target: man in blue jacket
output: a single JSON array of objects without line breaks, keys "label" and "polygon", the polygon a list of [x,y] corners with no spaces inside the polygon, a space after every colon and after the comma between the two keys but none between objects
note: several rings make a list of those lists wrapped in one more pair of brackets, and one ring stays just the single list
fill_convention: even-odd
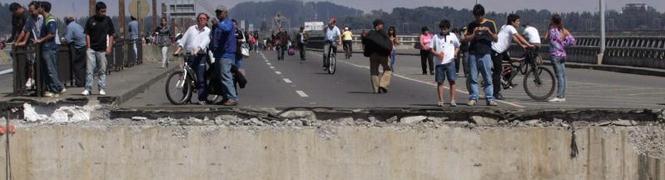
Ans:
[{"label": "man in blue jacket", "polygon": [[215,10],[216,15],[219,21],[218,25],[214,30],[212,37],[211,47],[215,61],[215,68],[217,68],[222,85],[223,83],[224,97],[225,101],[222,105],[229,106],[236,106],[239,99],[235,88],[233,76],[231,70],[235,64],[237,40],[235,36],[233,21],[228,16],[229,12],[227,8],[222,7]]}]

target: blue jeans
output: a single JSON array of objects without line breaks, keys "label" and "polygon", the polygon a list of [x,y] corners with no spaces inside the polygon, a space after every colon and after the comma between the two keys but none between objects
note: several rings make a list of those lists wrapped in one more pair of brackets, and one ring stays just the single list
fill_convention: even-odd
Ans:
[{"label": "blue jeans", "polygon": [[218,75],[220,78],[222,86],[223,84],[224,97],[225,99],[237,101],[239,99],[236,91],[232,71],[231,73],[231,69],[235,64],[235,60],[232,58],[222,58],[216,60],[215,65],[217,69],[219,74]]},{"label": "blue jeans", "polygon": [[206,73],[207,71],[207,55],[205,54],[201,54],[193,56],[189,59],[189,60],[188,64],[195,72],[197,80],[197,90],[198,100],[203,102],[207,101],[208,94],[207,81]]},{"label": "blue jeans", "polygon": [[551,59],[551,62],[553,66],[555,73],[557,81],[557,97],[560,98],[565,98],[566,84],[567,84],[566,80],[565,63],[565,57],[557,57],[553,56]]},{"label": "blue jeans", "polygon": [[42,50],[42,55],[45,65],[44,69],[42,70],[45,70],[44,76],[41,76],[45,78],[46,87],[49,92],[56,93],[60,93],[64,88],[62,84],[59,79],[58,71],[57,67],[58,65],[56,55],[57,51],[55,49],[51,50]]},{"label": "blue jeans", "polygon": [[478,85],[478,72],[479,70],[484,80],[484,84],[483,84],[486,100],[489,102],[494,100],[493,94],[492,75],[492,70],[493,64],[492,59],[490,54],[486,54],[480,55],[470,54],[468,59],[470,74],[470,81],[471,87],[469,100],[478,100],[479,96]]},{"label": "blue jeans", "polygon": [[395,70],[394,67],[394,66],[396,62],[396,51],[394,48],[391,52],[390,57],[390,66],[393,71]]},{"label": "blue jeans", "polygon": [[86,67],[86,77],[85,90],[91,91],[93,87],[92,86],[94,79],[94,75],[97,74],[99,75],[98,83],[98,87],[101,91],[106,89],[106,82],[107,64],[106,53],[103,51],[95,51],[91,49],[88,49],[87,52],[88,59]]}]

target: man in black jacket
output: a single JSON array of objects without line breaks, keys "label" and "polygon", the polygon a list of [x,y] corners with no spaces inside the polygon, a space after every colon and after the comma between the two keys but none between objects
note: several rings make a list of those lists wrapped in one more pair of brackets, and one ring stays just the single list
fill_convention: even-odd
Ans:
[{"label": "man in black jacket", "polygon": [[[373,21],[374,29],[370,31],[367,35],[362,38],[362,42],[364,46],[364,55],[370,58],[370,69],[371,81],[373,88],[373,93],[387,93],[387,88],[389,85],[392,74],[392,70],[388,64],[388,58],[392,49],[392,46],[388,36],[384,31],[384,22],[379,19]],[[379,66],[383,66],[383,73],[379,75]]]}]

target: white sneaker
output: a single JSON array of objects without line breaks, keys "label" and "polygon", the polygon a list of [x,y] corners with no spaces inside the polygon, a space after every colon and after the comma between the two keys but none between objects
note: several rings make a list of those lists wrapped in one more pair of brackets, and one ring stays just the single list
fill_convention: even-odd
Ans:
[{"label": "white sneaker", "polygon": [[90,91],[88,90],[84,90],[81,94],[84,96],[89,96],[90,95]]},{"label": "white sneaker", "polygon": [[27,89],[31,89],[35,82],[34,83],[34,79],[30,78],[26,81],[25,87],[26,86]]},{"label": "white sneaker", "polygon": [[99,93],[101,95],[106,95],[106,94],[105,90],[100,90]]},{"label": "white sneaker", "polygon": [[450,102],[450,106],[453,107],[457,107],[457,105],[455,101],[454,100]]},{"label": "white sneaker", "polygon": [[68,89],[64,88],[59,92],[62,94],[64,94],[67,90]]},{"label": "white sneaker", "polygon": [[443,101],[439,101],[437,104],[438,107],[443,107],[444,106],[444,102]]},{"label": "white sneaker", "polygon": [[560,102],[564,102],[566,101],[565,98],[560,98],[556,97],[551,99],[547,102],[554,103]]}]

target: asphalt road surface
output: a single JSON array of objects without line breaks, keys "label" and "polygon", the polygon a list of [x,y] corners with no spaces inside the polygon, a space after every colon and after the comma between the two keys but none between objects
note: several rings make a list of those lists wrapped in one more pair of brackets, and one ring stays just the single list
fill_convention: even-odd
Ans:
[{"label": "asphalt road surface", "polygon": [[[322,70],[321,53],[312,51],[307,53],[308,61],[300,61],[297,56],[287,56],[284,61],[277,61],[276,51],[265,51],[252,54],[251,58],[245,59],[245,67],[249,83],[246,88],[240,90],[240,107],[369,107],[434,107],[437,103],[433,76],[421,74],[419,56],[399,56],[388,94],[373,94],[370,83],[368,59],[359,54],[346,61],[339,53],[337,72],[333,75],[328,74]],[[593,70],[568,68],[567,75],[568,79],[567,102],[557,103],[537,102],[528,97],[521,86],[504,91],[504,95],[507,99],[499,102],[498,108],[574,108],[587,107],[610,108],[665,108],[665,78],[659,77],[627,74]],[[125,107],[150,107],[172,106],[166,98],[164,88],[166,80],[162,79],[143,93],[121,105]],[[468,98],[464,76],[460,73],[458,80],[456,101],[459,108],[486,108],[483,100],[475,107],[469,107],[465,105]],[[446,103],[450,101],[447,91],[444,98]],[[520,83],[523,77],[517,76],[515,82]],[[186,105],[183,107],[192,107],[197,105]]]}]

